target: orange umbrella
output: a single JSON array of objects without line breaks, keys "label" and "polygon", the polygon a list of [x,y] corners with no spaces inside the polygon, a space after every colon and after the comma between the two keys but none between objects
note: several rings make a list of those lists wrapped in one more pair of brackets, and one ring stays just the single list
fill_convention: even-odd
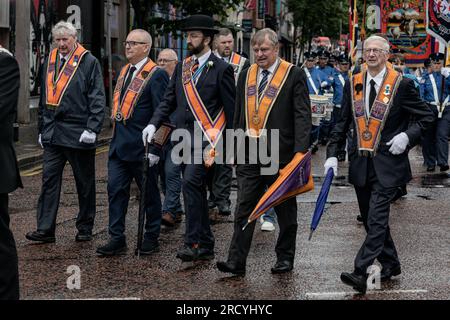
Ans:
[{"label": "orange umbrella", "polygon": [[261,198],[253,211],[249,217],[247,222],[243,229],[243,230],[253,221],[257,219],[267,211],[267,210],[280,204],[286,200],[313,189],[314,185],[311,170],[311,155],[310,151],[304,154],[299,152],[298,151],[290,163],[280,170],[278,178],[268,189]]}]

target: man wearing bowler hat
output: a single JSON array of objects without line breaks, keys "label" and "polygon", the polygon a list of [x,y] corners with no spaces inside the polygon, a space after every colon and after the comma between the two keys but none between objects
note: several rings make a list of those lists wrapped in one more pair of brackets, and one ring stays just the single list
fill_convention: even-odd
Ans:
[{"label": "man wearing bowler hat", "polygon": [[[228,64],[214,55],[211,50],[214,35],[217,31],[214,27],[214,22],[211,17],[204,15],[192,15],[185,20],[183,29],[186,33],[187,45],[190,55],[177,65],[166,92],[164,98],[155,112],[147,127],[143,131],[143,138],[151,141],[157,129],[170,114],[175,113],[176,127],[186,129],[185,133],[189,133],[191,145],[186,149],[190,151],[190,157],[183,156],[182,168],[183,174],[182,186],[185,204],[186,220],[186,228],[184,244],[177,253],[177,257],[184,262],[200,260],[212,260],[214,256],[214,237],[211,231],[209,222],[206,187],[206,174],[208,169],[215,157],[214,148],[219,140],[221,135],[217,133],[232,127],[235,103],[235,84],[233,68]],[[195,130],[202,133],[203,142],[201,146],[195,146],[194,141],[194,126],[199,126]],[[207,156],[198,160],[198,154]],[[215,130],[217,134],[210,134]],[[184,146],[186,142],[183,136]]]}]

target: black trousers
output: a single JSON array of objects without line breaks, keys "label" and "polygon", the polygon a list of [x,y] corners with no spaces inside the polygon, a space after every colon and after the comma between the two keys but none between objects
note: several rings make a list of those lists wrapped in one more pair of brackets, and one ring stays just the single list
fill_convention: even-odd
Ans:
[{"label": "black trousers", "polygon": [[225,164],[215,164],[208,173],[208,188],[210,192],[209,200],[217,206],[219,211],[224,211],[229,210],[231,202],[230,200],[232,177],[232,169],[231,165]]},{"label": "black trousers", "polygon": [[96,209],[95,170],[95,149],[89,150],[76,149],[58,146],[44,146],[43,167],[42,190],[39,198],[37,212],[37,230],[51,235],[55,235],[56,219],[59,204],[63,171],[67,160],[72,168],[76,184],[77,194],[78,192],[79,210],[76,223],[77,229],[82,232],[92,232],[95,217]]},{"label": "black trousers", "polygon": [[215,240],[211,230],[208,212],[206,182],[207,169],[204,164],[182,164],[182,172],[183,176],[182,183],[183,196],[185,204],[186,223],[185,240],[185,244],[189,246],[196,244],[200,246],[211,250],[214,248]]},{"label": "black trousers", "polygon": [[[228,262],[232,263],[239,267],[244,267],[250,248],[255,227],[255,222],[249,224],[243,232],[242,227],[247,223],[247,219],[266,190],[276,179],[279,175],[261,176],[260,165],[247,164],[245,165],[238,165],[236,170],[238,187],[238,193],[237,205],[235,214],[234,231],[229,249]],[[296,198],[294,197],[275,207],[275,210],[280,230],[275,249],[278,261],[287,260],[293,262],[295,255],[296,237],[298,224],[297,223],[297,207]]]},{"label": "black trousers", "polygon": [[[142,190],[143,172],[143,162],[129,162],[121,160],[114,154],[109,157],[108,166],[108,184],[107,188],[108,192],[109,208],[109,233],[112,239],[116,241],[125,241],[125,224],[127,210],[130,197],[130,184],[134,178],[139,189]],[[157,182],[158,172],[158,165],[148,168],[145,201],[145,212],[146,218],[144,239],[152,242],[157,243],[160,235],[161,217],[161,203],[160,194]]]},{"label": "black trousers", "polygon": [[376,258],[384,268],[394,267],[400,265],[396,249],[390,233],[389,222],[390,204],[397,197],[398,191],[398,187],[387,188],[380,185],[374,169],[372,160],[369,158],[367,169],[367,184],[363,187],[359,187],[355,186],[358,202],[363,221],[367,234],[364,242],[358,252],[354,262],[355,268],[355,273],[366,276],[367,268],[372,265]]},{"label": "black trousers", "polygon": [[9,226],[10,219],[8,212],[8,194],[0,194],[0,300],[19,300],[19,284],[18,261],[17,252],[14,238]]}]

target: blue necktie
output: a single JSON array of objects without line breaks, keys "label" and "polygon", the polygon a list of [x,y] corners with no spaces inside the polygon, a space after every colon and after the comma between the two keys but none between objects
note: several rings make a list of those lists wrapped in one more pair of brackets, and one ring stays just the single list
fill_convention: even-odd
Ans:
[{"label": "blue necktie", "polygon": [[260,100],[262,96],[262,94],[264,90],[267,85],[268,80],[268,76],[270,72],[267,70],[263,70],[262,73],[263,76],[258,88],[258,100]]}]

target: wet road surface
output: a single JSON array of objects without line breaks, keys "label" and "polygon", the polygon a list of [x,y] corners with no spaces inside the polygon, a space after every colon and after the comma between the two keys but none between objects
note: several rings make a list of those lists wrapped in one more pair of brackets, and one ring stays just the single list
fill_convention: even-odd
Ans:
[{"label": "wet road surface", "polygon": [[[307,241],[309,234],[309,225],[322,179],[325,156],[323,147],[312,159],[316,185],[314,191],[298,197],[298,229],[296,258],[293,272],[282,275],[271,275],[270,270],[276,259],[274,250],[278,229],[271,233],[262,232],[256,228],[245,277],[229,277],[215,269],[216,260],[225,260],[232,233],[232,217],[214,217],[212,228],[216,238],[216,257],[215,261],[198,264],[191,268],[185,268],[175,257],[176,250],[183,244],[184,222],[176,228],[162,228],[160,240],[161,251],[153,255],[137,258],[134,254],[136,239],[138,202],[134,195],[131,200],[126,223],[126,232],[128,247],[128,255],[103,259],[95,254],[95,249],[108,240],[107,167],[107,148],[98,149],[97,162],[97,212],[93,241],[86,243],[75,243],[75,220],[78,208],[78,202],[71,168],[67,164],[64,175],[60,207],[57,221],[56,244],[35,244],[25,239],[25,233],[36,229],[36,207],[41,185],[41,173],[39,167],[23,172],[24,188],[10,195],[11,223],[18,247],[21,299],[112,299],[273,299],[277,300],[324,299],[450,299],[449,229],[450,201],[450,179],[448,175],[437,173],[428,176],[421,164],[422,158],[418,149],[413,149],[410,156],[412,162],[414,179],[408,187],[408,195],[392,205],[390,225],[402,265],[402,274],[394,280],[381,284],[381,290],[370,291],[364,296],[357,295],[351,288],[341,283],[339,277],[341,272],[353,270],[353,260],[364,238],[365,232],[363,226],[355,221],[358,210],[354,191],[343,176],[335,181],[328,198],[328,208],[311,241]],[[67,268],[74,265],[81,269],[81,289],[71,290],[67,288]],[[348,163],[340,164],[340,176],[346,174]],[[236,189],[232,188],[232,210],[235,206]]]}]

